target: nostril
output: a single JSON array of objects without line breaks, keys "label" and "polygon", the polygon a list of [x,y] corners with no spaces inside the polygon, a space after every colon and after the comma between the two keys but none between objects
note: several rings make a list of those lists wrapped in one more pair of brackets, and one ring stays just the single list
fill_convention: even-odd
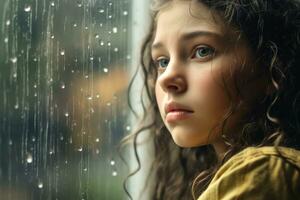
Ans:
[{"label": "nostril", "polygon": [[169,85],[168,88],[168,90],[173,91],[178,91],[179,89],[179,87],[175,85]]}]

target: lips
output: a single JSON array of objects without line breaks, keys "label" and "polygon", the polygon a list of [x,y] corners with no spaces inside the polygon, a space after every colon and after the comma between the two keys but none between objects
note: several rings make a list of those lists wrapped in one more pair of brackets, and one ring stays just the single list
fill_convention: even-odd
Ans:
[{"label": "lips", "polygon": [[166,119],[166,121],[170,123],[182,120],[189,118],[194,111],[190,108],[184,105],[173,102],[169,102],[171,103],[167,103],[165,107]]}]

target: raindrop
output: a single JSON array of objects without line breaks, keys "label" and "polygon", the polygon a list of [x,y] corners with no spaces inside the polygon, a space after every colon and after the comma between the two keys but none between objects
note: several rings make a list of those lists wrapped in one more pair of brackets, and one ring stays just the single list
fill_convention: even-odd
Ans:
[{"label": "raindrop", "polygon": [[83,171],[87,172],[88,169],[86,168],[84,168]]},{"label": "raindrop", "polygon": [[51,39],[54,39],[56,37],[53,35],[51,35]]},{"label": "raindrop", "polygon": [[100,140],[101,139],[97,138],[94,140],[98,143]]},{"label": "raindrop", "polygon": [[118,47],[114,48],[114,52],[118,52],[118,48],[116,48]]},{"label": "raindrop", "polygon": [[37,84],[34,84],[33,87],[36,88],[37,88]]},{"label": "raindrop", "polygon": [[60,140],[63,141],[64,139],[63,135],[62,137],[61,135]]},{"label": "raindrop", "polygon": [[100,152],[100,150],[98,149],[96,149],[96,154],[99,154]]},{"label": "raindrop", "polygon": [[19,108],[19,104],[15,104],[14,108],[17,109]]},{"label": "raindrop", "polygon": [[77,5],[80,9],[82,7],[82,3],[81,2],[77,2]]},{"label": "raindrop", "polygon": [[130,60],[131,58],[130,54],[129,56],[128,54],[126,57],[127,60]]},{"label": "raindrop", "polygon": [[84,131],[81,133],[84,135],[86,135],[86,132]]},{"label": "raindrop", "polygon": [[37,58],[33,58],[33,61],[36,62],[37,62],[38,59]]},{"label": "raindrop", "polygon": [[85,79],[88,79],[90,77],[87,75],[85,75]]},{"label": "raindrop", "polygon": [[17,57],[14,57],[10,59],[12,63],[16,63],[17,61]]},{"label": "raindrop", "polygon": [[128,15],[128,11],[123,11],[123,15],[126,16]]},{"label": "raindrop", "polygon": [[24,9],[25,12],[30,12],[31,10],[31,6],[30,5],[26,5]]},{"label": "raindrop", "polygon": [[104,46],[104,42],[102,41],[100,41],[100,45],[103,46]]},{"label": "raindrop", "polygon": [[9,20],[8,21],[7,19],[6,24],[8,27],[11,23],[11,21]]},{"label": "raindrop", "polygon": [[65,87],[65,83],[61,83],[61,89],[65,89],[66,85]]},{"label": "raindrop", "polygon": [[100,95],[98,94],[96,94],[96,98],[100,98]]},{"label": "raindrop", "polygon": [[33,162],[33,158],[31,154],[30,155],[28,152],[26,160],[28,164],[29,162],[29,164]]},{"label": "raindrop", "polygon": [[37,93],[35,92],[33,96],[36,97],[37,97]]},{"label": "raindrop", "polygon": [[117,176],[118,175],[117,171],[113,171],[112,174],[112,176]]},{"label": "raindrop", "polygon": [[107,5],[112,6],[112,2],[108,2],[110,3]]},{"label": "raindrop", "polygon": [[69,117],[69,113],[67,111],[65,114],[65,117]]},{"label": "raindrop", "polygon": [[75,23],[74,22],[73,27],[77,27],[77,24]]},{"label": "raindrop", "polygon": [[111,160],[110,163],[111,166],[114,166],[115,165],[115,161],[113,160]]},{"label": "raindrop", "polygon": [[50,1],[50,4],[53,8],[55,5],[54,1],[53,0],[51,3]]},{"label": "raindrop", "polygon": [[117,33],[118,32],[118,28],[117,27],[113,27],[112,31],[113,29],[113,33]]},{"label": "raindrop", "polygon": [[111,42],[109,42],[108,41],[107,46],[111,46]]},{"label": "raindrop", "polygon": [[109,107],[110,105],[111,107],[111,103],[109,101],[106,105]]},{"label": "raindrop", "polygon": [[126,126],[126,130],[129,131],[131,130],[131,127],[130,126]]},{"label": "raindrop", "polygon": [[34,137],[32,137],[32,142],[35,142],[36,140],[36,138]]},{"label": "raindrop", "polygon": [[77,149],[79,150],[77,151],[82,152],[83,150],[83,148],[81,147]]},{"label": "raindrop", "polygon": [[38,184],[38,188],[41,189],[43,188],[43,183],[40,181]]},{"label": "raindrop", "polygon": [[65,55],[65,51],[63,50],[61,50],[60,53],[60,55],[64,56]]},{"label": "raindrop", "polygon": [[112,17],[112,15],[109,15],[108,18],[111,19]]},{"label": "raindrop", "polygon": [[108,71],[108,69],[107,68],[103,68],[103,70],[106,74]]},{"label": "raindrop", "polygon": [[90,61],[93,61],[94,59],[94,57],[90,57]]},{"label": "raindrop", "polygon": [[13,73],[13,78],[17,78],[17,73]]},{"label": "raindrop", "polygon": [[13,144],[12,140],[10,139],[8,143],[10,146]]},{"label": "raindrop", "polygon": [[91,100],[94,98],[92,96],[87,96],[89,97],[86,99]]},{"label": "raindrop", "polygon": [[103,9],[99,9],[98,13],[99,12],[100,13],[104,13],[105,10]]},{"label": "raindrop", "polygon": [[99,34],[96,34],[95,37],[97,39],[100,37]]},{"label": "raindrop", "polygon": [[88,30],[88,28],[89,27],[85,26],[85,30]]},{"label": "raindrop", "polygon": [[51,149],[49,152],[49,155],[53,155],[54,153],[53,149],[52,151]]},{"label": "raindrop", "polygon": [[8,38],[6,38],[8,37],[4,38],[4,42],[7,43],[8,43]]}]

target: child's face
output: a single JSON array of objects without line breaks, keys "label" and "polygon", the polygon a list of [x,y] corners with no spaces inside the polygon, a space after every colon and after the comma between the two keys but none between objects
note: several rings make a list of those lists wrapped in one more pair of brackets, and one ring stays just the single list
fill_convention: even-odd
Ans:
[{"label": "child's face", "polygon": [[[152,59],[157,62],[158,72],[158,76],[155,88],[156,97],[160,113],[165,124],[172,136],[176,144],[183,147],[191,147],[209,144],[220,144],[220,128],[213,129],[217,124],[221,122],[230,104],[229,98],[224,88],[222,81],[224,79],[228,82],[228,78],[233,67],[238,67],[243,65],[249,53],[247,47],[242,41],[236,42],[229,42],[238,37],[234,31],[224,31],[224,27],[218,18],[212,16],[211,12],[203,5],[197,3],[197,8],[193,6],[193,15],[198,12],[200,16],[192,16],[190,12],[190,1],[174,1],[160,11],[157,18],[157,27],[152,48]],[[229,127],[233,127],[238,116],[233,116],[228,123]]]}]

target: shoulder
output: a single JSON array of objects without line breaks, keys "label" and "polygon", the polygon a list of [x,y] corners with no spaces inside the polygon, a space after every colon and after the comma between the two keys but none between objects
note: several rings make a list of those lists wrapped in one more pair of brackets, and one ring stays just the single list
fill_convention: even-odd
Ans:
[{"label": "shoulder", "polygon": [[205,192],[201,196],[198,200],[215,199],[229,200],[238,199],[255,199],[259,200],[268,199],[295,199],[300,198],[300,151],[283,147],[262,147],[258,148],[254,147],[249,147],[234,156],[229,160],[219,169]]}]

